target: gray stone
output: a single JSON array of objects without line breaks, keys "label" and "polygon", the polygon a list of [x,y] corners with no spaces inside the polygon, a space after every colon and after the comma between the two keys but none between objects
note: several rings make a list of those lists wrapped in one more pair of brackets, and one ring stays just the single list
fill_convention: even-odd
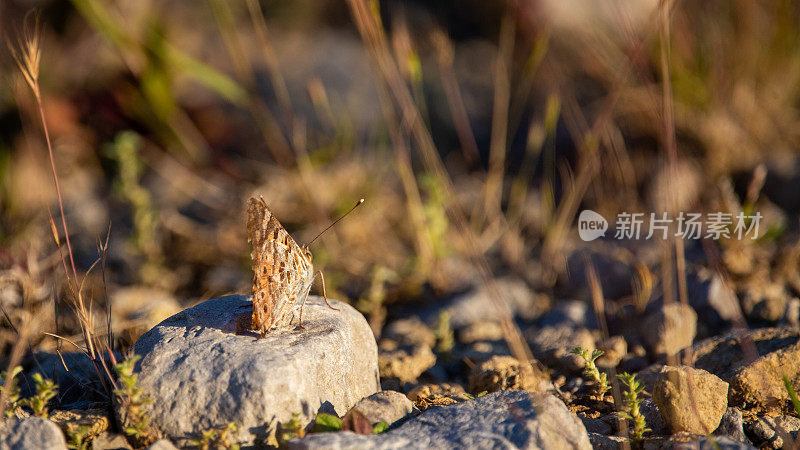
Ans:
[{"label": "gray stone", "polygon": [[402,393],[395,391],[388,390],[375,393],[360,400],[352,409],[362,413],[373,425],[380,422],[385,422],[390,426],[394,426],[413,415],[420,412],[409,399]]},{"label": "gray stone", "polygon": [[576,300],[568,300],[566,301],[559,301],[554,304],[552,308],[536,321],[536,325],[540,327],[569,325],[573,327],[598,328],[596,315],[587,302]]},{"label": "gray stone", "polygon": [[178,450],[173,443],[166,439],[160,439],[149,446],[146,450]]},{"label": "gray stone", "polygon": [[713,434],[717,436],[727,436],[738,441],[746,443],[750,443],[750,442],[745,435],[743,427],[743,417],[741,411],[737,408],[729,407],[723,415],[719,426]]},{"label": "gray stone", "polygon": [[595,335],[589,330],[585,328],[578,328],[567,325],[560,326],[532,327],[525,331],[525,335],[530,345],[535,358],[543,362],[546,366],[558,369],[568,373],[579,373],[583,370],[584,364],[583,360],[578,356],[570,353],[573,348],[580,347],[591,350],[595,349]]},{"label": "gray stone", "polygon": [[599,418],[588,417],[581,413],[578,416],[582,422],[585,428],[588,433],[594,433],[604,435],[608,435],[612,433],[612,427],[605,421]]},{"label": "gray stone", "polygon": [[754,442],[759,448],[776,449],[783,448],[787,438],[794,441],[798,438],[798,430],[800,430],[800,419],[792,416],[784,415],[780,416],[772,417],[767,416],[759,418],[755,421],[748,423],[748,433]]},{"label": "gray stone", "polygon": [[725,329],[729,328],[740,315],[739,304],[736,294],[731,288],[729,283],[724,282],[720,275],[715,272],[705,269],[701,269],[696,272],[690,272],[688,279],[688,302],[698,315],[698,333],[702,336],[712,336]]},{"label": "gray stone", "polygon": [[642,447],[643,450],[756,450],[751,445],[738,441],[726,436],[708,436],[692,434],[681,432],[668,437],[645,438]]},{"label": "gray stone", "polygon": [[23,419],[10,418],[2,425],[0,425],[0,450],[37,450],[46,449],[58,450],[67,448],[64,436],[57,425],[47,420],[34,416]]},{"label": "gray stone", "polygon": [[[69,404],[84,401],[105,401],[104,397],[100,393],[104,391],[98,371],[103,374],[104,369],[102,365],[96,369],[90,359],[82,352],[62,352],[61,357],[56,353],[42,352],[32,356],[31,371],[25,373],[26,381],[20,383],[23,398],[34,394],[34,383],[31,377],[34,373],[40,373],[44,378],[53,380],[58,386],[59,401],[63,404]],[[106,357],[106,364],[110,369],[113,365],[110,359]],[[115,352],[116,360],[120,361],[121,353]]]},{"label": "gray stone", "polygon": [[459,342],[466,344],[470,344],[483,341],[499,341],[504,339],[504,336],[501,324],[493,321],[485,321],[483,322],[476,322],[460,329],[457,334]]},{"label": "gray stone", "polygon": [[389,339],[396,342],[401,346],[405,346],[424,345],[430,348],[434,347],[436,343],[436,337],[433,331],[426,324],[416,317],[393,321],[384,328],[381,334],[381,338]]},{"label": "gray stone", "polygon": [[784,317],[790,297],[783,284],[766,281],[759,277],[749,282],[742,289],[741,298],[741,303],[743,311],[748,320],[752,322],[761,323],[774,324]]},{"label": "gray stone", "polygon": [[697,315],[690,306],[677,303],[670,303],[663,306],[646,317],[642,323],[640,329],[642,340],[656,356],[672,355],[686,347],[691,346],[697,331]]},{"label": "gray stone", "polygon": [[699,434],[709,434],[717,428],[727,407],[728,384],[716,376],[706,371],[686,366],[663,366],[653,391],[653,400],[658,407],[664,420],[673,432],[678,432],[682,431]]},{"label": "gray stone", "polygon": [[590,432],[588,435],[592,446],[594,450],[622,450],[631,448],[630,442],[627,437],[613,435],[609,436],[603,434]]},{"label": "gray stone", "polygon": [[375,436],[363,436],[348,432],[312,434],[303,438],[289,441],[289,449],[314,449],[347,448],[372,449],[431,448],[502,448],[541,449],[592,449],[583,424],[574,413],[570,412],[562,402],[552,395],[519,391],[502,391],[450,406],[430,409],[396,429]]},{"label": "gray stone", "polygon": [[303,330],[293,327],[280,330],[261,339],[250,330],[236,335],[237,323],[249,318],[252,311],[251,296],[236,295],[209,300],[167,319],[141,337],[134,347],[135,353],[143,357],[139,363],[139,386],[153,401],[146,412],[162,434],[181,446],[204,430],[223,427],[233,421],[238,427],[236,439],[246,446],[267,437],[267,424],[288,421],[298,412],[303,420],[310,420],[321,408],[342,415],[360,399],[379,390],[377,363],[377,347],[370,328],[363,316],[347,304],[331,301],[340,311],[329,309],[320,297],[308,297],[303,315]]},{"label": "gray stone", "polygon": [[652,430],[652,434],[657,436],[670,434],[669,428],[663,418],[657,406],[652,399],[644,399],[640,405],[640,410],[645,419],[647,426]]},{"label": "gray stone", "polygon": [[[430,307],[423,311],[420,315],[425,322],[432,326],[436,323],[440,313],[446,311],[450,316],[450,323],[452,328],[457,329],[473,323],[485,321],[500,321],[502,316],[490,294],[488,287],[482,284],[476,287]],[[531,320],[542,311],[540,300],[524,281],[514,278],[500,278],[495,281],[497,288],[512,315]]]},{"label": "gray stone", "polygon": [[128,450],[133,449],[123,434],[103,432],[92,440],[92,450]]}]

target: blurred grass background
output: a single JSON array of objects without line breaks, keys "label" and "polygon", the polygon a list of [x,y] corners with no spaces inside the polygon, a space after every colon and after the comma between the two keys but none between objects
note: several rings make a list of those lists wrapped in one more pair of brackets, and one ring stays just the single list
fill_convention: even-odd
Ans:
[{"label": "blurred grass background", "polygon": [[[512,274],[557,299],[568,282],[567,260],[581,246],[573,227],[577,211],[588,207],[610,218],[622,211],[736,211],[756,208],[767,216],[770,235],[756,243],[719,242],[722,253],[796,240],[799,170],[800,7],[793,1],[532,0],[515,2],[283,1],[220,1],[5,0],[0,6],[0,30],[13,47],[38,9],[42,35],[40,86],[77,265],[82,278],[100,254],[98,249],[108,236],[107,258],[87,275],[83,292],[102,318],[108,304],[117,347],[126,349],[144,329],[182,308],[225,293],[247,293],[252,286],[242,206],[249,195],[261,194],[296,241],[304,243],[362,196],[367,203],[312,246],[316,267],[324,271],[328,296],[351,302],[366,314],[377,334],[394,306],[427,302],[497,275]],[[59,212],[37,105],[9,51],[0,56],[0,300],[5,318],[0,333],[1,355],[9,355],[20,322],[80,341],[80,321],[72,315],[61,262],[48,217]],[[640,289],[654,264],[627,255],[625,262],[638,270]],[[48,351],[59,341],[35,333],[31,345]],[[683,260],[683,248],[665,251],[667,268]],[[93,326],[102,337],[108,325],[98,318]]]}]

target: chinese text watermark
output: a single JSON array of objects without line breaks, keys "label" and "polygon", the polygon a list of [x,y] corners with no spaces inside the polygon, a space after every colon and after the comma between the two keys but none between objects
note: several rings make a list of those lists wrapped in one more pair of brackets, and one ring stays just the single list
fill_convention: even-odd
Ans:
[{"label": "chinese text watermark", "polygon": [[[757,239],[760,221],[763,216],[758,212],[751,214],[740,213],[736,214],[719,212],[704,213],[688,213],[680,212],[676,217],[666,213],[634,213],[622,212],[617,215],[613,238],[618,239],[667,239],[671,236],[687,239]],[[578,230],[580,238],[586,241],[591,241],[605,235],[609,227],[608,221],[600,214],[591,210],[583,210],[578,217]]]}]

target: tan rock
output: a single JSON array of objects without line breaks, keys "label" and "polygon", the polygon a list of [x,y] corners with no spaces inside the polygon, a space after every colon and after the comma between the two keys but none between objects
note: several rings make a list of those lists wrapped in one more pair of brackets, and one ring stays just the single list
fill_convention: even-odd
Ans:
[{"label": "tan rock", "polygon": [[686,347],[691,346],[697,331],[697,314],[690,306],[677,303],[666,304],[660,309],[647,317],[642,324],[642,338],[653,353],[660,356],[672,355]]},{"label": "tan rock", "polygon": [[510,356],[493,356],[491,359],[473,367],[469,376],[470,391],[477,393],[484,391],[493,392],[503,390],[524,390],[534,392],[543,392],[553,387],[548,376],[545,372],[530,363],[520,361]]},{"label": "tan rock", "polygon": [[436,363],[436,357],[429,346],[421,344],[413,346],[407,346],[399,347],[392,341],[383,339],[379,348],[378,362],[380,378],[396,378],[403,382],[413,382],[426,370],[431,367]]},{"label": "tan rock", "polygon": [[792,328],[763,328],[765,329],[735,331],[725,335],[698,343],[692,349],[692,360],[694,366],[711,372],[730,384],[728,400],[732,406],[750,405],[762,409],[771,409],[780,408],[781,404],[789,398],[781,378],[785,374],[796,387],[800,382],[800,331]]},{"label": "tan rock", "polygon": [[687,366],[664,366],[661,370],[653,392],[653,399],[666,423],[675,432],[686,432],[700,434],[709,434],[717,428],[727,407],[728,384],[716,376],[702,369],[697,369]]}]

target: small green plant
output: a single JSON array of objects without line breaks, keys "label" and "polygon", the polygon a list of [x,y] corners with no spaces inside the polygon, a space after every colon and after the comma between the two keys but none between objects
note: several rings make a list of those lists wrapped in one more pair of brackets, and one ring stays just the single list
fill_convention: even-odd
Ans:
[{"label": "small green plant", "polygon": [[202,450],[218,449],[235,450],[239,450],[240,446],[236,440],[237,426],[231,421],[226,427],[218,429],[214,428],[202,431],[200,437],[191,441],[192,445],[197,447]]},{"label": "small green plant", "polygon": [[69,449],[76,450],[88,450],[90,447],[89,437],[90,437],[91,425],[80,425],[73,423],[67,423],[67,435],[68,441],[67,445]]},{"label": "small green plant", "polygon": [[343,419],[331,414],[321,413],[316,415],[313,431],[318,432],[352,431],[358,434],[379,434],[389,429],[389,424],[383,421],[371,425],[368,419],[361,413],[355,410],[351,410]]},{"label": "small green plant", "polygon": [[280,423],[276,434],[277,434],[276,438],[280,446],[283,446],[289,440],[295,438],[301,438],[305,436],[305,429],[300,419],[300,413],[293,413],[293,416],[291,420],[285,423]]},{"label": "small green plant", "polygon": [[389,426],[387,422],[383,421],[376,423],[373,427],[373,431],[372,429],[373,434],[379,434],[384,432],[388,430]]},{"label": "small green plant", "polygon": [[437,339],[436,352],[442,355],[449,355],[454,346],[454,333],[450,323],[450,314],[446,309],[440,312],[437,318],[435,333]]},{"label": "small green plant", "polygon": [[788,393],[796,415],[800,418],[800,400],[792,384],[787,375],[784,374],[782,377],[783,379],[784,385]]},{"label": "small green plant", "polygon": [[56,395],[57,387],[58,387],[52,380],[44,379],[41,374],[35,372],[32,376],[36,387],[36,394],[29,398],[20,401],[20,404],[31,408],[35,416],[47,419],[48,415],[47,403]]},{"label": "small green plant", "polygon": [[572,349],[571,353],[580,356],[584,361],[584,375],[590,378],[595,385],[596,393],[596,398],[599,400],[603,400],[606,393],[610,388],[607,379],[607,374],[600,372],[596,365],[596,360],[605,353],[598,349],[588,352],[590,350],[577,347]]},{"label": "small green plant", "polygon": [[481,397],[487,394],[489,392],[487,391],[482,391],[473,396],[474,395],[469,394],[463,394],[469,399],[473,399]]},{"label": "small green plant", "polygon": [[343,425],[343,421],[337,416],[325,413],[318,413],[315,419],[314,427],[314,431],[325,432],[336,431],[340,431]]},{"label": "small green plant", "polygon": [[647,428],[645,418],[641,413],[639,407],[642,401],[639,396],[644,389],[644,385],[635,379],[635,374],[623,373],[617,377],[626,385],[627,389],[624,393],[625,405],[625,410],[620,412],[620,416],[633,422],[633,428],[630,432],[630,436],[633,441],[640,441],[645,433],[652,430]]},{"label": "small green plant", "polygon": [[115,394],[120,400],[123,407],[123,430],[127,435],[132,437],[143,443],[150,443],[155,441],[156,437],[151,429],[150,424],[143,407],[153,401],[146,397],[141,388],[137,386],[138,380],[138,375],[133,372],[135,364],[140,358],[139,354],[132,357],[115,365],[114,368],[119,380],[121,387],[115,390]]},{"label": "small green plant", "polygon": [[0,386],[0,393],[5,393],[7,400],[5,411],[5,417],[9,418],[13,416],[16,409],[19,405],[20,401],[20,390],[17,384],[17,376],[23,369],[19,366],[15,366],[15,367],[3,373],[3,377],[4,383],[8,386]]}]

